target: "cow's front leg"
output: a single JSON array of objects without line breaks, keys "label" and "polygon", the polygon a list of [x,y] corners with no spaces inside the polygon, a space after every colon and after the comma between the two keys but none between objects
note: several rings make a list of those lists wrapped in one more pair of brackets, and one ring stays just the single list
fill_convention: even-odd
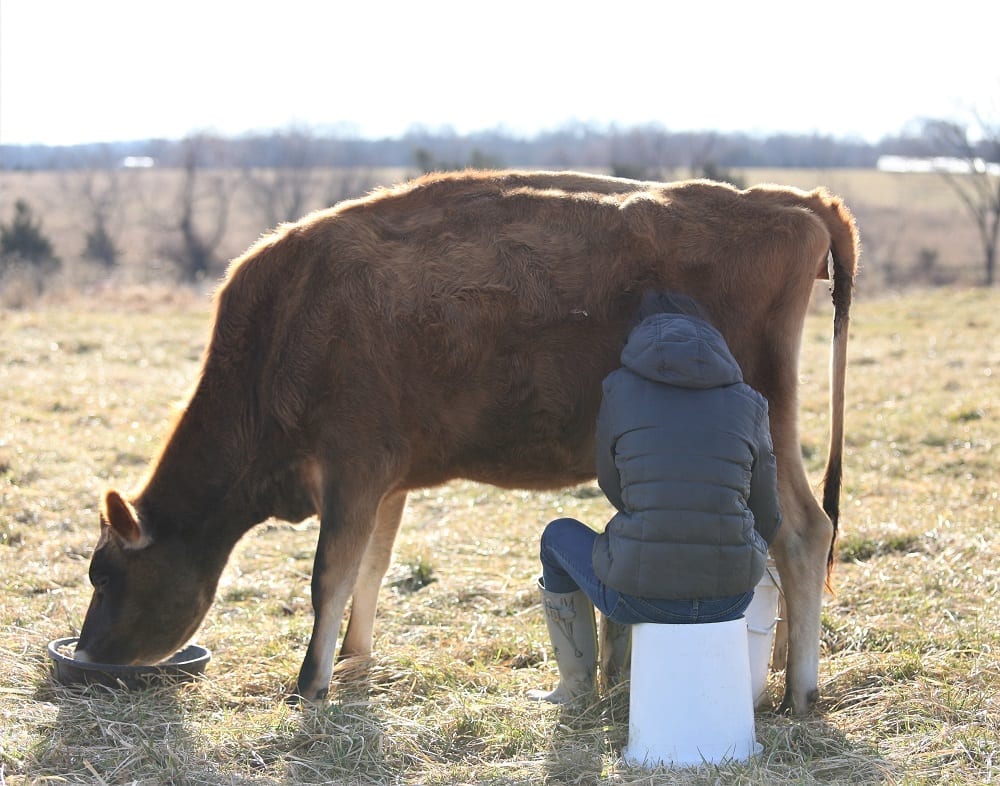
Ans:
[{"label": "cow's front leg", "polygon": [[357,578],[359,567],[374,528],[378,497],[347,498],[342,491],[325,494],[318,544],[311,585],[314,616],[313,631],[297,682],[297,695],[309,701],[320,701],[328,694],[337,642],[346,606]]},{"label": "cow's front leg", "polygon": [[404,490],[388,494],[379,505],[375,529],[365,551],[354,588],[347,629],[341,647],[339,660],[354,658],[369,658],[372,652],[374,627],[380,586],[391,561],[394,543],[401,522],[407,495]]}]

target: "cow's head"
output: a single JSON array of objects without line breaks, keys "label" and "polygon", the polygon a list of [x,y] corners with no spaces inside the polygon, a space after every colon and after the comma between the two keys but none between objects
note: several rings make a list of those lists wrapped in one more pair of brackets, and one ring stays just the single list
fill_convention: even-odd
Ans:
[{"label": "cow's head", "polygon": [[101,533],[90,564],[89,575],[94,591],[80,634],[76,652],[77,659],[110,664],[151,664],[169,657],[192,636],[204,618],[213,600],[218,574],[207,565],[204,554],[199,553],[199,544],[187,542],[182,537],[159,535],[142,522],[133,507],[115,491],[106,494],[101,514]]}]

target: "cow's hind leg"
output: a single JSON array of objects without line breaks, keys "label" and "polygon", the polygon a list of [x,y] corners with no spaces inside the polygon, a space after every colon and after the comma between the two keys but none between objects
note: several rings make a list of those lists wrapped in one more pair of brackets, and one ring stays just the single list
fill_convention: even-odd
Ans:
[{"label": "cow's hind leg", "polygon": [[314,615],[313,631],[297,681],[297,694],[308,701],[322,700],[327,696],[332,675],[334,657],[346,606],[358,576],[359,568],[373,531],[381,493],[375,494],[363,486],[352,493],[347,484],[334,488],[327,488],[324,494],[320,531],[311,586]]},{"label": "cow's hind leg", "polygon": [[816,702],[818,693],[820,623],[828,553],[833,535],[832,524],[812,495],[803,471],[792,471],[780,480],[783,522],[772,548],[782,584],[786,613],[787,639],[788,644],[785,666],[785,693],[781,709],[799,715],[806,714]]},{"label": "cow's hind leg", "polygon": [[776,623],[770,665],[771,671],[783,671],[786,665],[788,644],[787,621],[788,612],[783,592],[779,596],[778,615]]},{"label": "cow's hind leg", "polygon": [[382,581],[391,561],[394,543],[401,522],[407,495],[404,490],[388,494],[379,505],[375,528],[364,554],[354,588],[348,624],[339,655],[339,660],[358,658],[366,659],[371,656],[378,597]]},{"label": "cow's hind leg", "polygon": [[624,680],[630,668],[631,638],[631,626],[617,623],[602,614],[598,625],[599,639],[599,658],[602,688],[607,692]]}]

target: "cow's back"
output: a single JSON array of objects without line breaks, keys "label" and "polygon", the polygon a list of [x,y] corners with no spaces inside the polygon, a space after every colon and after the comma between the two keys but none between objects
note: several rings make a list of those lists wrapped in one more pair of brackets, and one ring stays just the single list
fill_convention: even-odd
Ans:
[{"label": "cow's back", "polygon": [[[263,408],[289,432],[336,440],[340,451],[387,444],[404,459],[407,486],[429,485],[458,475],[515,487],[561,485],[593,476],[593,425],[600,397],[600,380],[615,366],[642,292],[655,288],[684,291],[701,301],[732,345],[751,383],[763,372],[759,348],[770,314],[782,299],[799,298],[814,276],[813,269],[795,270],[803,255],[783,253],[788,243],[822,247],[823,227],[804,209],[702,181],[665,185],[561,173],[484,173],[427,178],[317,213],[265,239],[234,265],[221,297],[213,352],[221,356],[253,347],[261,358],[253,363]],[[233,342],[242,324],[255,338]]]}]

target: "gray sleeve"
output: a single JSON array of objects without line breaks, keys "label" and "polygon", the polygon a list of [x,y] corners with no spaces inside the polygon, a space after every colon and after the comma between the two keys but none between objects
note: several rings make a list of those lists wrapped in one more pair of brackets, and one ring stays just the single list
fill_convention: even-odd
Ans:
[{"label": "gray sleeve", "polygon": [[748,505],[755,518],[755,528],[769,545],[773,542],[781,522],[781,515],[777,484],[777,467],[770,433],[769,420],[766,410],[759,422],[755,460],[752,470]]},{"label": "gray sleeve", "polygon": [[605,405],[606,397],[601,406],[597,421],[595,438],[596,456],[596,468],[599,486],[616,509],[623,510],[623,504],[621,498],[621,482],[615,459],[614,451],[615,447],[608,410]]}]

